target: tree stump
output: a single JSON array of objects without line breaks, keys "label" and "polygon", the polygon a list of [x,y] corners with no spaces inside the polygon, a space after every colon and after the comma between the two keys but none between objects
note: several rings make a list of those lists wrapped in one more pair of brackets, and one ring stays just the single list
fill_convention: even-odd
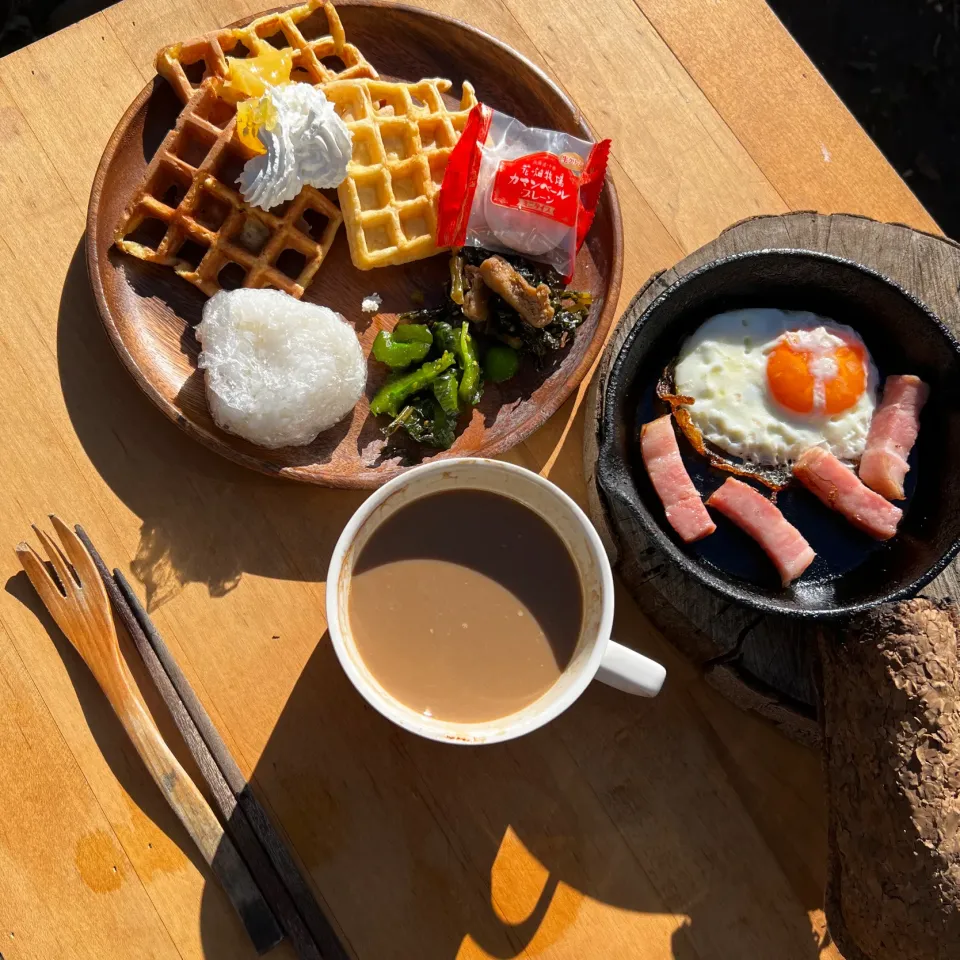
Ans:
[{"label": "tree stump", "polygon": [[[591,388],[586,407],[584,458],[590,513],[614,561],[615,568],[635,599],[669,640],[705,670],[708,681],[739,706],[768,718],[794,738],[812,744],[820,740],[815,672],[817,665],[817,626],[788,618],[763,615],[725,600],[672,568],[632,519],[609,508],[598,491],[595,475],[600,404],[610,366],[628,334],[652,301],[683,276],[713,260],[748,251],[791,248],[819,251],[854,260],[883,274],[926,303],[956,335],[960,336],[960,245],[943,238],[857,216],[803,212],[780,216],[757,217],[738,223],[670,269],[652,277],[631,302],[612,335]],[[929,598],[960,596],[960,560],[956,560],[922,592]]]}]

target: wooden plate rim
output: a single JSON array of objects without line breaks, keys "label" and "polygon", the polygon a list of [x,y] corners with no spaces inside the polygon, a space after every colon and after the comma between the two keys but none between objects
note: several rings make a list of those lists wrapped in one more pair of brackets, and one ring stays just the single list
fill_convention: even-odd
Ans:
[{"label": "wooden plate rim", "polygon": [[[167,417],[190,436],[234,462],[262,473],[325,486],[359,489],[374,489],[410,468],[402,465],[345,476],[327,473],[321,465],[280,466],[239,451],[217,434],[211,433],[187,417],[153,385],[128,349],[118,328],[104,291],[96,243],[101,197],[108,170],[132,120],[164,80],[157,75],[143,88],[124,113],[110,137],[102,155],[92,185],[88,206],[84,247],[88,274],[100,317],[116,352],[140,388]],[[491,458],[501,455],[530,436],[554,415],[580,384],[600,353],[615,318],[623,272],[623,242],[622,219],[616,188],[608,170],[602,194],[609,208],[613,237],[613,248],[610,252],[610,271],[603,305],[591,340],[579,364],[546,402],[510,433],[498,441],[482,446],[472,454]],[[456,18],[426,10],[409,4],[388,2],[384,0],[339,0],[337,7],[360,6],[387,8],[446,23],[496,45],[547,84],[570,110],[586,138],[594,139],[579,108],[543,70],[514,48],[483,30]],[[243,26],[257,17],[290,7],[278,6],[236,21],[231,27]],[[464,455],[444,451],[432,457],[431,461]]]}]

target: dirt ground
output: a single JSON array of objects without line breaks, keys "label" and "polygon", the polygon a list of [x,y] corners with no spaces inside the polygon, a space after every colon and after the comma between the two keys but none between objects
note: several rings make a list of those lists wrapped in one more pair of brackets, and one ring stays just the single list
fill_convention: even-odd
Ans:
[{"label": "dirt ground", "polygon": [[[960,159],[960,0],[767,0],[842,99],[948,234],[960,239]],[[0,56],[110,5],[108,0],[0,0]]]}]

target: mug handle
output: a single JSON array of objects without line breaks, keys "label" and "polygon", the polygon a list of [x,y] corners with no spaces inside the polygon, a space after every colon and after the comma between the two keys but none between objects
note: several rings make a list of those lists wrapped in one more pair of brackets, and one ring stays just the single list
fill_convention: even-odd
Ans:
[{"label": "mug handle", "polygon": [[608,643],[595,678],[608,685],[625,692],[645,697],[655,697],[661,690],[666,674],[665,668],[655,661],[611,639]]}]

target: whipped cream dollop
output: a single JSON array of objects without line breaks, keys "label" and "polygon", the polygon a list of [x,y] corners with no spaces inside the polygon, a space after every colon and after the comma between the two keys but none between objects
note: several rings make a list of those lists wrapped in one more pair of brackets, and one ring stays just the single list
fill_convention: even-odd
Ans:
[{"label": "whipped cream dollop", "polygon": [[348,164],[352,156],[352,135],[321,90],[304,82],[267,88],[264,99],[268,99],[272,121],[260,126],[256,135],[267,152],[248,160],[238,181],[244,201],[267,211],[296,197],[305,185],[321,188],[336,188],[346,177]]}]

